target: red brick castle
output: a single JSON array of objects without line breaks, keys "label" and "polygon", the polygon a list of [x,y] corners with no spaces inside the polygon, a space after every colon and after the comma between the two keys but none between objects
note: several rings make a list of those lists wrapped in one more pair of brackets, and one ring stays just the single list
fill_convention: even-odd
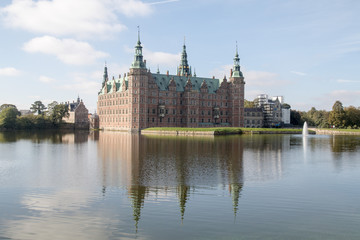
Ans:
[{"label": "red brick castle", "polygon": [[128,73],[116,79],[109,80],[106,66],[105,65],[102,87],[98,95],[97,112],[99,116],[99,125],[100,129],[116,130],[139,131],[144,128],[155,127],[215,127],[219,126],[238,127],[244,127],[244,78],[239,65],[240,60],[237,49],[234,61],[234,67],[230,72],[229,81],[225,77],[221,82],[220,79],[199,77],[192,73],[188,63],[185,42],[183,48],[181,62],[176,75],[161,74],[158,69],[157,73],[152,73],[146,67],[146,62],[143,58],[140,37],[139,35],[135,51],[134,60]]}]

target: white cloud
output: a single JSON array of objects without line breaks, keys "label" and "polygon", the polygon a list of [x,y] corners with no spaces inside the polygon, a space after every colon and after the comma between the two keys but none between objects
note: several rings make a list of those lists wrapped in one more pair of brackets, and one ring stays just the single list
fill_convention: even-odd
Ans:
[{"label": "white cloud", "polygon": [[60,36],[95,37],[103,38],[126,29],[124,25],[119,22],[117,14],[122,14],[126,16],[145,16],[152,13],[152,9],[150,5],[138,0],[46,0],[40,1],[30,0],[15,0],[9,5],[0,9],[0,13],[3,17],[3,21],[6,26],[11,28],[22,29],[30,32]]},{"label": "white cloud", "polygon": [[57,81],[56,80],[52,78],[44,76],[40,76],[39,78],[39,82],[40,81],[44,83],[49,83]]},{"label": "white cloud", "polygon": [[359,98],[360,94],[360,90],[354,90],[356,91],[348,90],[337,90],[330,92],[323,95],[318,98],[314,100],[319,103],[319,105],[323,106],[327,109],[331,109],[336,100],[342,102],[344,106],[349,106],[351,105],[356,106],[360,106],[360,102]]},{"label": "white cloud", "polygon": [[174,2],[178,2],[181,0],[167,0],[163,1],[161,1],[149,3],[147,4],[151,5],[156,5],[170,3]]},{"label": "white cloud", "polygon": [[59,39],[49,36],[44,36],[42,37],[35,38],[24,44],[23,49],[28,52],[33,53],[42,53],[56,56],[58,59],[67,64],[80,65],[87,65],[92,64],[99,58],[103,58],[108,56],[109,54],[99,51],[94,50],[91,45],[86,42],[77,41],[72,39]]},{"label": "white cloud", "polygon": [[306,76],[307,74],[302,72],[296,71],[291,71],[291,73],[301,76]]},{"label": "white cloud", "polygon": [[0,76],[17,76],[21,74],[22,73],[18,70],[12,67],[9,67],[5,68],[0,68]]},{"label": "white cloud", "polygon": [[109,2],[113,2],[112,7],[116,7],[114,8],[120,13],[125,15],[129,17],[138,16],[136,15],[144,16],[148,15],[152,13],[152,8],[149,6],[152,4],[146,4],[141,1],[135,0],[112,0]]},{"label": "white cloud", "polygon": [[229,78],[230,73],[230,69],[234,68],[233,67],[233,65],[223,65],[218,68],[214,69],[211,71],[210,72],[210,76],[214,76],[219,79],[223,79],[226,74],[227,78]]},{"label": "white cloud", "polygon": [[144,57],[150,65],[157,68],[158,64],[161,68],[165,67],[173,69],[174,68],[178,65],[181,59],[181,53],[175,54],[163,52],[154,52],[144,48],[144,49],[143,53]]},{"label": "white cloud", "polygon": [[95,94],[100,90],[102,81],[101,78],[92,81],[91,79],[95,78],[97,73],[92,73],[88,74],[84,73],[75,73],[73,76],[71,83],[65,84],[58,87],[58,88],[71,91],[76,92],[81,95],[84,94]]}]

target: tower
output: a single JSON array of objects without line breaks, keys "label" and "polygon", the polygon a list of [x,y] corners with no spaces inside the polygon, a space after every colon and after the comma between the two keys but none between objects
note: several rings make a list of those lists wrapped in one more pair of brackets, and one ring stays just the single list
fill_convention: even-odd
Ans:
[{"label": "tower", "polygon": [[151,74],[146,67],[146,61],[143,59],[141,42],[140,39],[140,31],[138,28],[138,39],[137,44],[135,48],[134,62],[132,63],[128,77],[128,83],[129,97],[130,101],[128,107],[130,110],[129,116],[131,131],[137,132],[141,129],[147,127],[147,108],[148,86],[148,81]]},{"label": "tower", "polygon": [[186,49],[185,40],[184,41],[183,49],[182,53],[180,65],[178,69],[178,75],[183,76],[190,76],[191,74],[191,69],[188,64],[187,55]]},{"label": "tower", "polygon": [[231,70],[230,83],[230,98],[232,102],[231,104],[232,108],[232,114],[231,119],[233,128],[234,127],[244,127],[244,91],[245,83],[243,75],[240,69],[240,60],[238,52],[238,47],[236,43],[236,52],[234,60],[234,66],[232,72]]}]

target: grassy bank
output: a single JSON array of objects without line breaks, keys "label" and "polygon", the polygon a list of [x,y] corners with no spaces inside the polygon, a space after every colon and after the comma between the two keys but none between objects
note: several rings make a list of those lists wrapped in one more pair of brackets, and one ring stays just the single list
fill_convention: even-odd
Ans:
[{"label": "grassy bank", "polygon": [[[169,132],[200,132],[198,133],[205,132],[214,132],[214,135],[238,134],[300,134],[302,133],[302,129],[292,129],[270,128],[233,128],[229,127],[211,128],[191,128],[171,127],[157,127],[153,128],[148,128],[143,130],[144,132],[148,131]],[[310,131],[310,133],[314,133],[316,132]]]}]

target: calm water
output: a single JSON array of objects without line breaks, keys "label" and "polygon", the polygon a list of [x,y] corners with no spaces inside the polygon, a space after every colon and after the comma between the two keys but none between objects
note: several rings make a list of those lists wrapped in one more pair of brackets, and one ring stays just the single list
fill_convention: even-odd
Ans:
[{"label": "calm water", "polygon": [[47,132],[43,133],[0,133],[0,239],[151,239],[360,239],[360,136],[311,136],[304,138],[298,135],[274,135],[207,137],[173,137],[143,136],[112,132],[64,134]]}]

